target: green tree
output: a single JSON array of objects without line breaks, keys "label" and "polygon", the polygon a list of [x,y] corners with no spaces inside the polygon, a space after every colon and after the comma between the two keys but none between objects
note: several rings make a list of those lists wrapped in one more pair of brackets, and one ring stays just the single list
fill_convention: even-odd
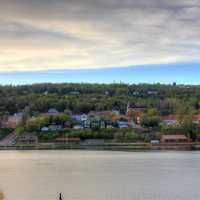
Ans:
[{"label": "green tree", "polygon": [[26,130],[26,128],[24,124],[18,124],[16,128],[16,134],[19,135],[23,134]]},{"label": "green tree", "polygon": [[142,126],[147,127],[158,127],[160,122],[160,118],[157,116],[153,116],[143,115],[142,118],[142,123],[141,121]]},{"label": "green tree", "polygon": [[183,118],[182,123],[181,125],[183,129],[186,133],[188,137],[194,141],[195,141],[197,136],[195,130],[195,124],[193,123],[193,119],[192,115],[187,115]]},{"label": "green tree", "polygon": [[157,109],[153,108],[149,108],[151,109],[148,109],[147,114],[149,117],[153,117],[158,115],[158,113]]}]

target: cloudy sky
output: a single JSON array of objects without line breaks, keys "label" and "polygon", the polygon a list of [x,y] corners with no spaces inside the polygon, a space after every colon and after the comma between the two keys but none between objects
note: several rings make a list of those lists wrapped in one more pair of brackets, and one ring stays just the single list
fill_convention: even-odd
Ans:
[{"label": "cloudy sky", "polygon": [[175,63],[198,63],[200,60],[200,24],[199,16],[200,12],[200,0],[109,0],[0,0],[0,71],[30,71],[56,69],[86,69],[117,67],[141,65]]}]

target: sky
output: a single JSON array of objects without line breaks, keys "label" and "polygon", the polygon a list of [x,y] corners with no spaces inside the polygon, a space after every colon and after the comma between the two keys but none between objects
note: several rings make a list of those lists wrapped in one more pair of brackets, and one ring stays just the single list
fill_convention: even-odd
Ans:
[{"label": "sky", "polygon": [[130,84],[137,83],[149,83],[153,84],[157,83],[168,84],[173,84],[175,81],[177,84],[196,85],[200,85],[200,78],[199,80],[200,69],[198,64],[184,63],[186,64],[175,64],[167,65],[169,64],[153,65],[137,66],[133,67],[111,68],[92,69],[72,70],[57,70],[25,72],[8,72],[0,73],[0,84],[7,85],[9,84],[16,85],[53,82],[51,83],[62,83],[66,82],[71,83],[71,82],[82,83],[126,83]]},{"label": "sky", "polygon": [[[182,83],[199,84],[197,75],[200,71],[200,22],[199,18],[200,8],[200,0],[194,0],[97,0],[0,0],[0,83],[4,84],[11,83],[21,84],[25,83],[42,82],[59,82],[63,81],[84,82],[111,82],[115,81],[136,82],[163,82],[167,83],[173,80]],[[67,76],[67,79],[62,77],[62,74]],[[105,77],[105,73],[110,75]],[[151,77],[147,76],[151,73]]]}]

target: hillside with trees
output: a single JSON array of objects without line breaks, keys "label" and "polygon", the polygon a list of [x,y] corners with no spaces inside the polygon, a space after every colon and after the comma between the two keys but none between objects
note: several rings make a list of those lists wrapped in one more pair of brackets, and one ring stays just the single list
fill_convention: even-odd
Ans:
[{"label": "hillside with trees", "polygon": [[7,113],[12,114],[26,110],[32,114],[36,114],[40,112],[45,112],[51,107],[55,108],[59,111],[68,111],[75,113],[86,113],[92,110],[99,111],[117,109],[124,113],[126,112],[127,101],[128,102],[133,105],[144,105],[150,108],[154,108],[162,115],[164,115],[187,112],[197,112],[200,107],[200,86],[165,85],[157,84],[152,85],[148,84],[131,85],[123,84],[72,84],[41,84],[18,86],[0,86],[0,115]]},{"label": "hillside with trees", "polygon": [[[60,136],[67,137],[78,137],[81,139],[88,139],[92,138],[122,141],[149,141],[152,133],[162,132],[163,133],[183,133],[195,141],[199,135],[200,129],[199,124],[194,123],[195,121],[194,116],[198,115],[200,110],[200,86],[173,85],[147,84],[130,85],[126,84],[75,84],[71,83],[59,84],[53,84],[47,83],[45,84],[40,84],[17,86],[0,86],[0,112],[1,122],[7,116],[11,116],[17,113],[24,113],[21,121],[16,128],[16,133],[21,134],[28,132],[37,132],[41,140],[46,140],[50,141]],[[90,123],[84,130],[74,130],[82,128],[82,124],[73,119],[73,115],[89,114],[90,113],[89,117]],[[113,114],[106,114],[97,119],[97,116],[90,117],[92,111],[96,112],[115,111],[120,112],[121,119],[116,118]],[[177,125],[166,125],[163,121],[166,116],[176,118]],[[133,110],[127,113],[128,106],[138,109],[146,109],[139,114],[140,122],[137,123],[138,113]],[[51,107],[60,113],[56,116],[47,116],[45,115]],[[118,129],[121,127],[133,128],[132,122],[139,126],[139,132],[131,129],[123,130]],[[0,134],[2,139],[8,134],[8,130],[2,127]],[[112,130],[100,129],[103,125],[105,129],[108,125]],[[49,128],[58,130],[48,132]],[[164,120],[171,123],[174,120]]]}]

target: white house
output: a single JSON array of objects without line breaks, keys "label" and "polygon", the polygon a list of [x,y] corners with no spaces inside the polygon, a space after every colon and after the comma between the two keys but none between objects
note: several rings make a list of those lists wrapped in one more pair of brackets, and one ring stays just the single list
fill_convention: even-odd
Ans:
[{"label": "white house", "polygon": [[48,111],[49,114],[58,114],[59,112],[54,108],[50,108]]},{"label": "white house", "polygon": [[166,120],[163,120],[163,123],[168,126],[173,126],[178,124],[178,121],[174,119],[170,119]]},{"label": "white house", "polygon": [[128,128],[129,126],[129,125],[128,121],[117,121],[118,126],[120,129],[124,128]]},{"label": "white house", "polygon": [[81,125],[76,125],[72,127],[74,128],[72,129],[79,130],[85,128]]},{"label": "white house", "polygon": [[77,121],[82,122],[87,121],[88,120],[88,116],[85,114],[81,114],[83,115],[73,115],[72,118]]},{"label": "white house", "polygon": [[88,120],[88,116],[86,114],[82,114],[81,117],[81,121],[87,121]]},{"label": "white house", "polygon": [[42,127],[41,130],[42,132],[46,132],[49,131],[49,128],[45,126],[46,127]]},{"label": "white house", "polygon": [[48,125],[50,126],[48,127],[50,131],[57,131],[62,129],[63,128],[62,125],[50,124],[52,125]]}]

